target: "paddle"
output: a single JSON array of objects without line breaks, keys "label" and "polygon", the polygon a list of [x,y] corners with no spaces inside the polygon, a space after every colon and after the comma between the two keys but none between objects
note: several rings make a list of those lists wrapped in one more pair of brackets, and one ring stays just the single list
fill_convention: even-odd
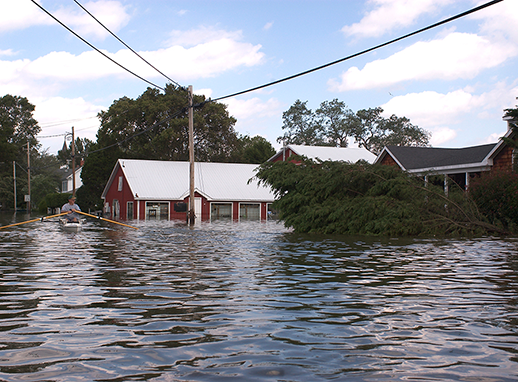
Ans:
[{"label": "paddle", "polygon": [[74,212],[87,216],[98,219],[117,224],[135,229],[139,230],[138,229],[138,228],[133,226],[122,223],[108,219],[94,215],[89,214],[78,210],[74,210]]},{"label": "paddle", "polygon": [[43,220],[47,219],[64,215],[68,214],[68,212],[62,212],[64,213],[57,214],[39,218],[33,219],[26,221],[12,224],[4,226],[1,226],[0,229],[16,226],[28,223],[39,221],[43,221]]}]

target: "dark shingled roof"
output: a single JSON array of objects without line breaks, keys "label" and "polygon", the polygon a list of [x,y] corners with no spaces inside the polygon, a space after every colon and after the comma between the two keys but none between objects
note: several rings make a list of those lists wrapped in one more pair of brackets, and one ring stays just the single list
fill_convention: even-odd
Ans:
[{"label": "dark shingled roof", "polygon": [[466,164],[472,164],[482,162],[494,147],[496,143],[463,148],[442,148],[420,147],[396,146],[387,146],[387,148],[392,154],[406,170],[433,168]]}]

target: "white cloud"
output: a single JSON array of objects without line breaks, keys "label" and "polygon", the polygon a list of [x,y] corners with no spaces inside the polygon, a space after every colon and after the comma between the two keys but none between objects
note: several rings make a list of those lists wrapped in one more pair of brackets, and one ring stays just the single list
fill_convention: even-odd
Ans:
[{"label": "white cloud", "polygon": [[330,90],[340,92],[355,89],[365,89],[390,86],[400,82],[440,79],[438,80],[471,79],[485,69],[495,67],[518,53],[518,46],[502,41],[496,42],[474,34],[462,33],[452,33],[442,39],[425,42],[418,42],[387,58],[374,61],[367,64],[361,70],[353,66],[341,75],[340,81],[333,79],[328,82]]},{"label": "white cloud", "polygon": [[[42,128],[39,136],[49,136],[70,133],[73,125],[76,137],[85,138],[95,141],[97,131],[99,127],[99,121],[96,116],[102,110],[108,109],[100,105],[96,105],[86,101],[82,98],[67,99],[62,97],[40,98],[29,99],[36,106],[34,116]],[[49,153],[55,153],[62,148],[64,137],[60,135],[59,137],[43,138],[39,140],[43,148],[49,148]]]},{"label": "white cloud", "polygon": [[5,50],[0,50],[0,56],[14,56],[16,54],[12,49],[9,49]]},{"label": "white cloud", "polygon": [[430,144],[433,146],[439,146],[449,141],[454,139],[457,135],[456,131],[450,128],[446,127],[441,127],[432,129],[431,130],[432,135],[430,139]]},{"label": "white cloud", "polygon": [[[483,20],[481,27],[481,32],[487,35],[492,36],[496,39],[501,38],[507,38],[514,42],[514,44],[518,44],[518,28],[516,27],[518,24],[518,1],[503,1],[485,9],[481,12],[475,13],[469,17],[474,19]],[[484,0],[479,3],[485,2]]]},{"label": "white cloud", "polygon": [[464,90],[457,90],[446,94],[443,94],[432,91],[427,91],[419,93],[410,93],[403,96],[397,96],[390,99],[387,103],[382,106],[386,113],[409,118],[412,123],[425,128],[435,126],[440,126],[446,124],[456,123],[459,116],[468,112],[479,105],[479,101],[469,93]]},{"label": "white cloud", "polygon": [[187,31],[175,30],[170,33],[171,37],[168,43],[169,46],[180,45],[186,47],[193,46],[219,40],[226,39],[234,40],[238,41],[242,39],[242,31],[228,31],[209,26],[201,26]]},{"label": "white cloud", "polygon": [[[55,23],[49,16],[44,13],[34,4],[30,1],[10,1],[4,0],[2,3],[2,10],[0,13],[0,32],[23,29],[35,25],[49,25]],[[36,2],[41,3],[41,0]]]},{"label": "white cloud", "polygon": [[[67,52],[52,52],[33,61],[27,59],[11,61],[0,60],[0,88],[18,94],[34,85],[38,81],[45,81],[52,82],[52,86],[46,91],[51,91],[52,87],[69,86],[71,80],[80,81],[86,81],[113,76],[128,78],[132,76],[115,64],[94,51],[88,51],[77,55]],[[178,81],[182,81],[209,77],[242,66],[252,66],[261,64],[264,54],[259,51],[262,46],[239,42],[229,39],[222,38],[201,44],[189,49],[178,46],[147,52],[139,52],[157,68],[167,68],[167,75]],[[147,79],[161,78],[159,74],[128,50],[121,50],[113,54],[105,52],[117,62],[122,63],[130,70]]]},{"label": "white cloud", "polygon": [[[0,12],[0,32],[27,28],[36,25],[54,25],[62,29],[50,16],[46,14],[37,6],[28,0],[7,1],[2,1],[2,12]],[[62,7],[56,10],[46,8],[39,0],[38,3],[58,19],[83,37],[93,37],[99,39],[103,39],[110,34],[103,28],[89,15],[77,6]],[[86,9],[108,28],[114,33],[118,31],[129,22],[130,17],[125,8],[119,1],[99,0],[101,1],[93,1],[83,4]]]},{"label": "white cloud", "polygon": [[378,37],[394,29],[402,28],[413,24],[420,15],[427,13],[431,13],[448,4],[453,2],[453,0],[421,0],[417,1],[413,0],[372,0],[367,3],[374,8],[364,16],[360,22],[348,26],[344,26],[342,30],[346,36],[365,37]]},{"label": "white cloud", "polygon": [[[105,30],[102,26],[83,10],[79,7],[69,8],[62,8],[53,13],[57,18],[71,28],[82,37],[89,36],[99,39],[103,39],[109,36],[109,32]],[[114,33],[118,31],[128,23],[130,19],[129,15],[126,11],[126,7],[117,1],[102,1],[94,1],[82,4],[93,16]]]},{"label": "white cloud", "polygon": [[228,105],[229,113],[240,121],[245,119],[269,117],[277,116],[281,111],[281,104],[277,99],[271,98],[265,102],[258,98],[254,97],[246,100],[231,98],[222,102]]},{"label": "white cloud", "polygon": [[268,22],[263,28],[264,30],[268,30],[272,28],[270,27],[272,27],[274,23],[272,22]]}]

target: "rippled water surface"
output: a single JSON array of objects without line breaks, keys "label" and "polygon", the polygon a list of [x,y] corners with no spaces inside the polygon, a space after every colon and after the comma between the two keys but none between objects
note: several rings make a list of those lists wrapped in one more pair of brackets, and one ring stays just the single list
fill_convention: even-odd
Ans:
[{"label": "rippled water surface", "polygon": [[[377,381],[382,380],[447,381],[518,381],[518,240],[493,238],[462,240],[352,238],[336,236],[308,236],[292,234],[276,223],[207,223],[192,228],[174,222],[140,222],[138,231],[104,222],[90,221],[80,234],[63,232],[52,222],[36,222],[0,231],[0,381]],[[8,224],[12,217],[3,215],[1,225]]]}]

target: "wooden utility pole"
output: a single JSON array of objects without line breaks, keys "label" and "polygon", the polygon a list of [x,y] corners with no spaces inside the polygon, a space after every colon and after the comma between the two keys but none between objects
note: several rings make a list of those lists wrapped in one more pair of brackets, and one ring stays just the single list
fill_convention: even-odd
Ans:
[{"label": "wooden utility pole", "polygon": [[28,183],[28,194],[27,207],[27,211],[30,215],[31,207],[31,203],[30,199],[31,195],[31,188],[30,177],[31,179],[30,172],[30,145],[28,140],[27,145],[27,163]]},{"label": "wooden utility pole", "polygon": [[73,196],[75,196],[76,187],[75,162],[75,139],[74,128],[72,125],[72,141],[71,145],[72,157],[72,166],[73,192]]},{"label": "wooden utility pole", "polygon": [[190,171],[190,186],[189,207],[189,211],[188,220],[190,225],[193,225],[195,221],[194,198],[194,190],[195,186],[194,177],[194,144],[193,121],[193,88],[190,84],[188,88],[189,106],[188,112],[189,130],[189,149]]}]

